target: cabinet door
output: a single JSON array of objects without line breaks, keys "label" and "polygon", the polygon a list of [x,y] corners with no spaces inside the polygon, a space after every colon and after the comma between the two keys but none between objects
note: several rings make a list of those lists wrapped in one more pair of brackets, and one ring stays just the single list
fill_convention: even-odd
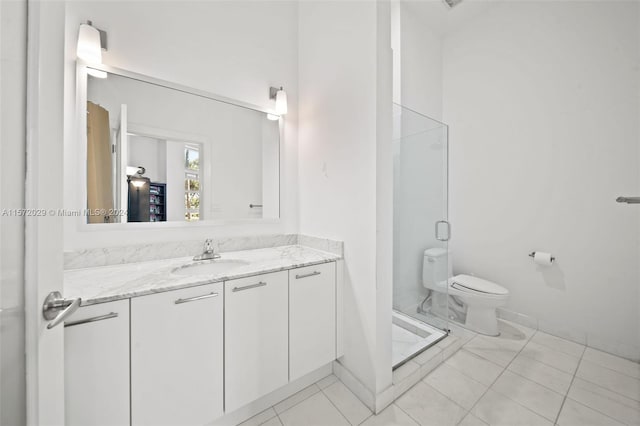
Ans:
[{"label": "cabinet door", "polygon": [[130,425],[129,376],[129,299],[79,308],[65,324],[64,333],[65,359],[65,402],[66,426],[95,426],[100,425],[111,426]]},{"label": "cabinet door", "polygon": [[336,275],[335,262],[289,270],[289,303],[290,315],[289,319],[290,341],[289,353],[290,361],[290,380],[295,380],[336,359]]},{"label": "cabinet door", "polygon": [[165,425],[203,425],[223,415],[223,283],[217,283],[135,298],[131,299],[131,368],[132,424],[156,426]]},{"label": "cabinet door", "polygon": [[288,383],[288,278],[287,271],[234,280],[225,282],[225,411],[231,412],[263,396]]}]

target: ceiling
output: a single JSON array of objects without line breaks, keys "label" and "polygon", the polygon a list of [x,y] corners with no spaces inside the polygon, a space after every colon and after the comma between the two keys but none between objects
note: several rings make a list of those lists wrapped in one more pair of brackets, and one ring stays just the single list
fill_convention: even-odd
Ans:
[{"label": "ceiling", "polygon": [[482,14],[506,0],[464,0],[452,9],[442,0],[400,0],[404,9],[411,14],[417,16],[437,34],[443,36],[465,26],[479,15]]}]

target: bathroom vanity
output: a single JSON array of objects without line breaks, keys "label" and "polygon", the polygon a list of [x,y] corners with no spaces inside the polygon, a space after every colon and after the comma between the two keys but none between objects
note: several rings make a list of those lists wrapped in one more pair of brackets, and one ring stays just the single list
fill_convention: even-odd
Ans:
[{"label": "bathroom vanity", "polygon": [[340,284],[341,256],[298,245],[222,253],[221,259],[196,263],[189,257],[77,269],[65,271],[65,294],[71,297],[82,297],[82,306],[65,323],[65,407],[68,425],[203,425],[234,411],[330,363],[340,356],[338,304],[341,293]]}]

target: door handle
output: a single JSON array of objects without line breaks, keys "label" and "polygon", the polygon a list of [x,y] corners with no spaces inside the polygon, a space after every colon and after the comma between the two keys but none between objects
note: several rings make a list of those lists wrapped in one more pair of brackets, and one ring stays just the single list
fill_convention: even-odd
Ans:
[{"label": "door handle", "polygon": [[616,198],[616,202],[620,203],[635,204],[640,204],[640,197],[621,197],[623,196]]},{"label": "door handle", "polygon": [[42,311],[44,318],[52,321],[47,325],[47,329],[51,329],[63,322],[77,310],[81,302],[81,298],[71,299],[65,299],[59,291],[49,293],[43,304]]},{"label": "door handle", "polygon": [[[451,226],[449,222],[445,220],[441,220],[436,222],[435,223],[435,236],[438,241],[449,241],[451,234]],[[440,224],[445,224],[447,227],[447,236],[444,238],[440,237],[439,228]]]}]

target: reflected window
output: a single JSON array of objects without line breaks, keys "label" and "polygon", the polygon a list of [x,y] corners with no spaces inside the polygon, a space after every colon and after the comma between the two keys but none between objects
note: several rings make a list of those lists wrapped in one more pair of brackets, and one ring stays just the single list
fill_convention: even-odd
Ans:
[{"label": "reflected window", "polygon": [[199,171],[199,149],[195,147],[191,146],[187,146],[185,149],[185,169],[190,170]]},{"label": "reflected window", "polygon": [[186,221],[198,221],[200,218],[200,193],[201,189],[200,180],[199,157],[199,148],[188,144],[185,148],[185,218]]}]

